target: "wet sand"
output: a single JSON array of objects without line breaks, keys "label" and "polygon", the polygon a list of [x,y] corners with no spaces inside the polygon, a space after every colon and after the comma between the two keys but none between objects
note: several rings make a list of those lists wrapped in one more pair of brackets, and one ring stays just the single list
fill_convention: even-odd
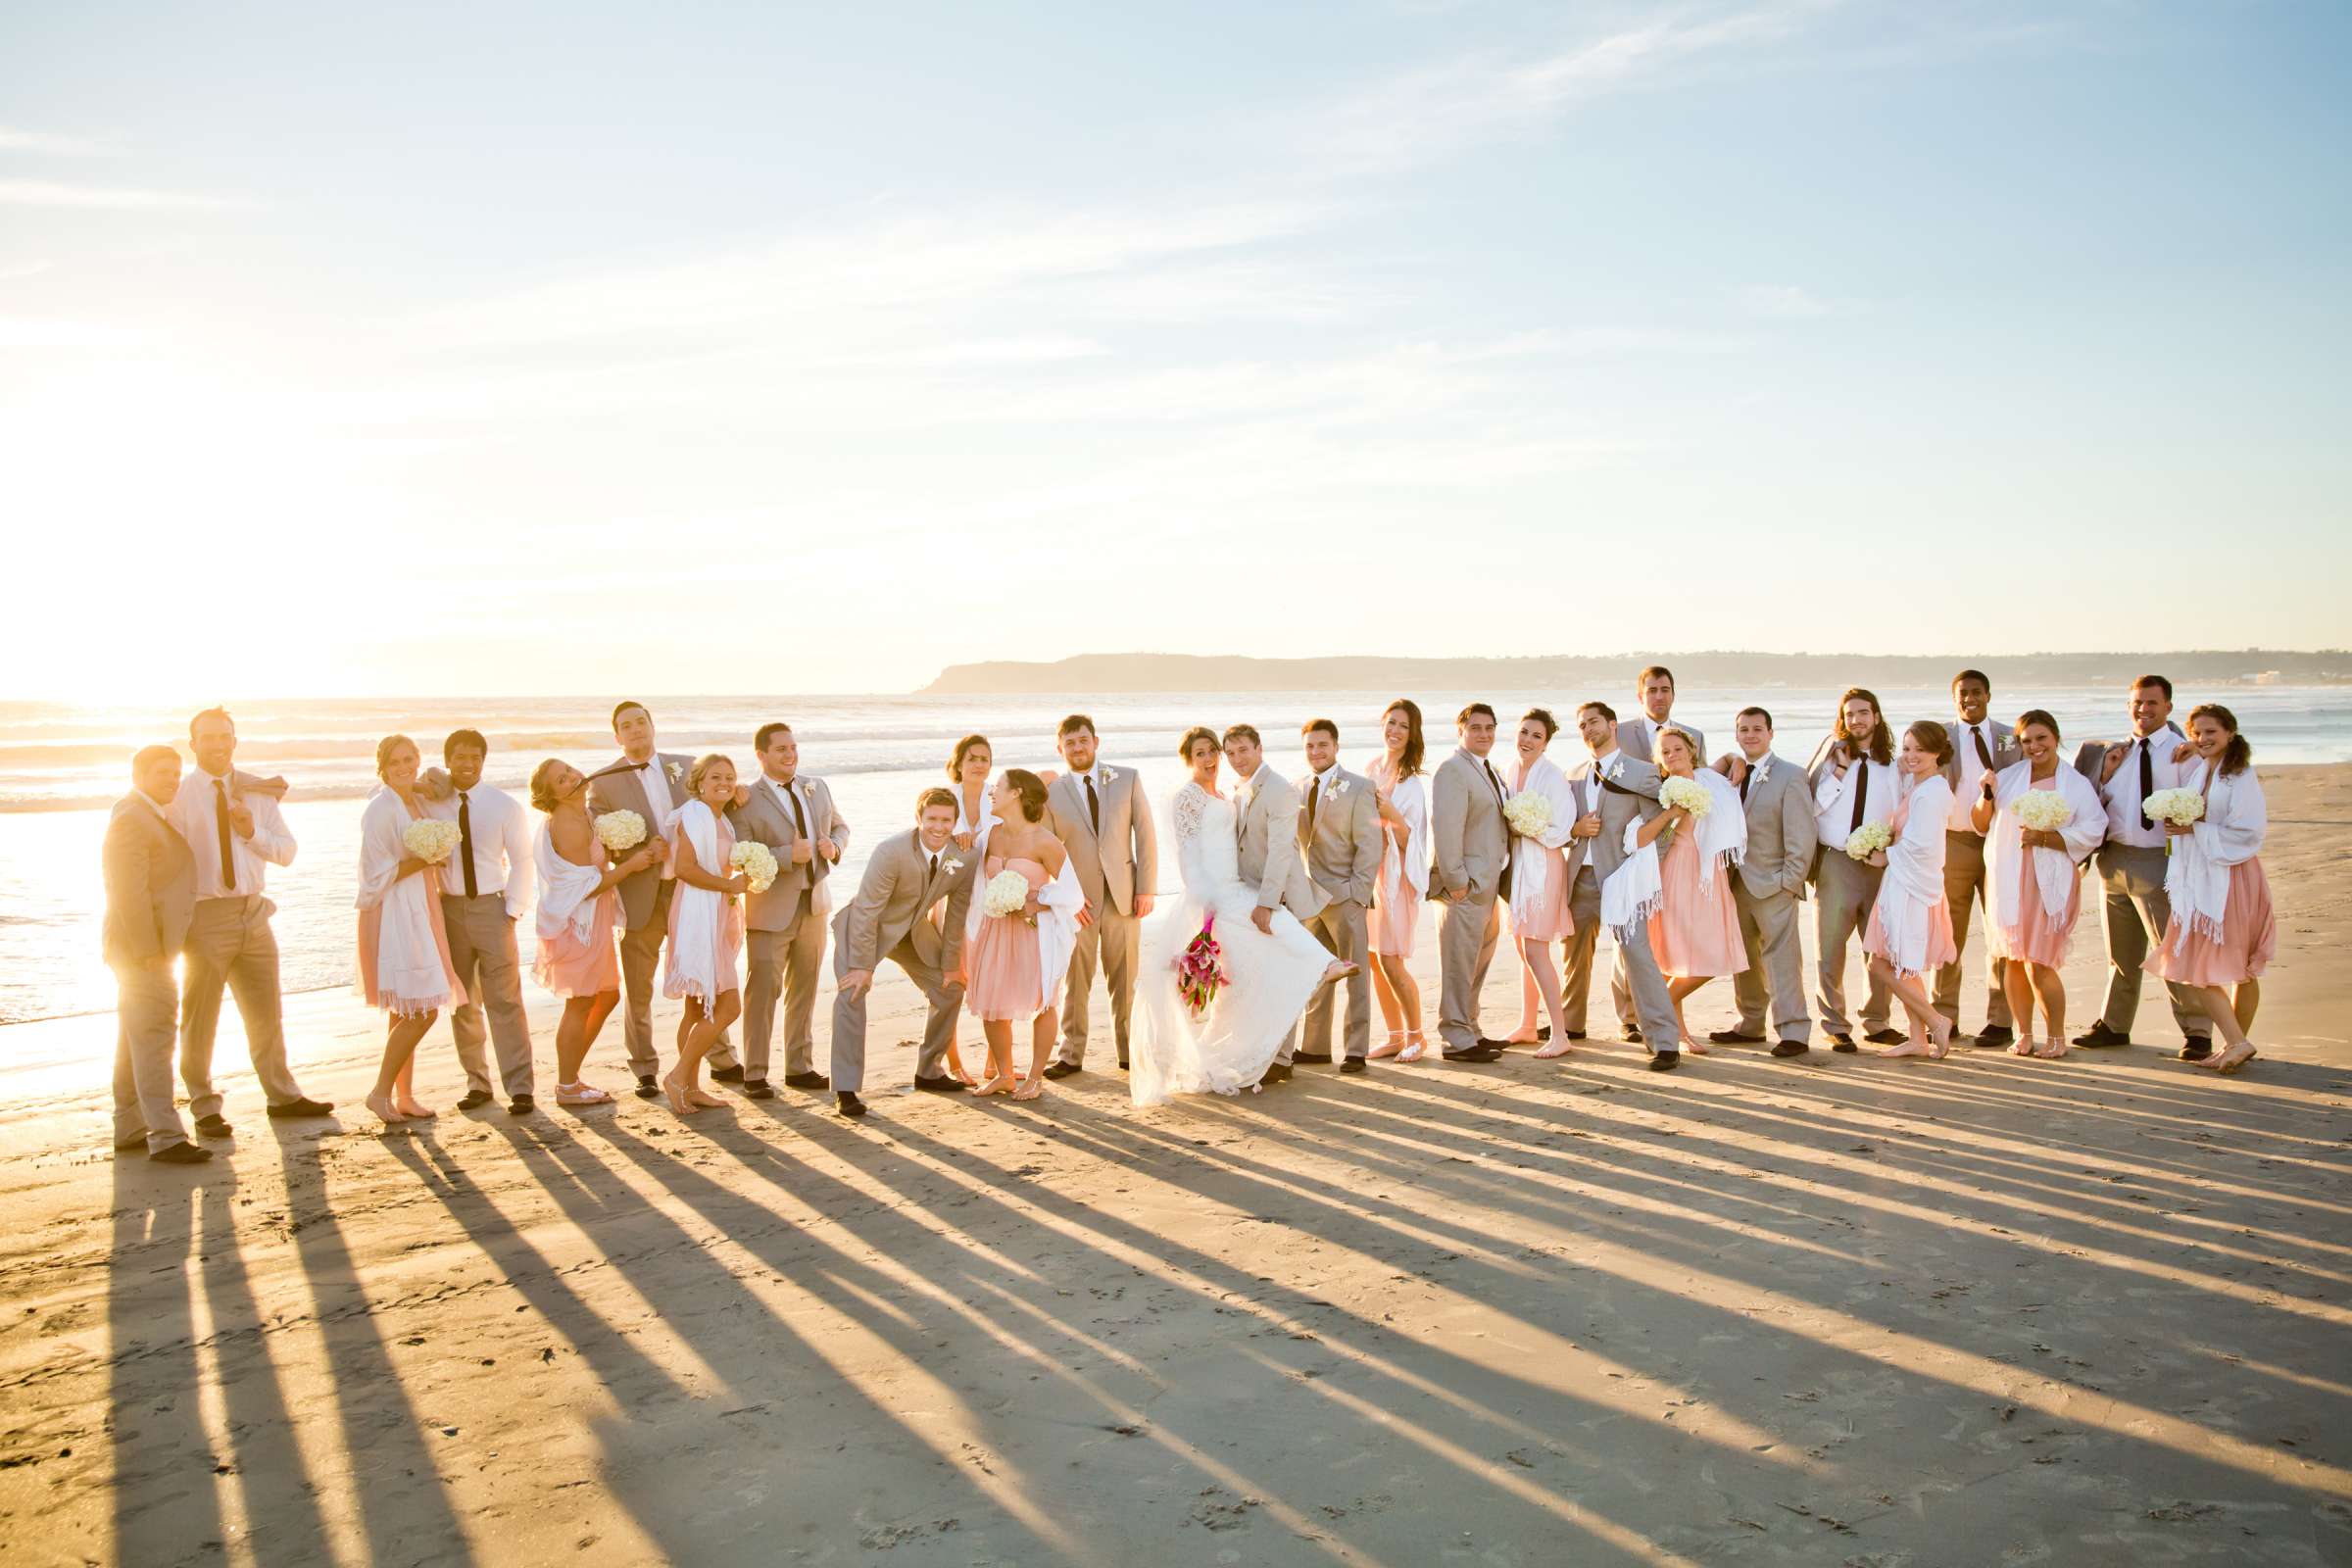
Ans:
[{"label": "wet sand", "polygon": [[[2352,921],[2352,767],[2265,768],[2282,943],[2255,1034],[2263,1058],[2231,1081],[2180,1064],[2161,987],[2148,986],[2132,1048],[2040,1063],[1971,1051],[1941,1064],[1724,1049],[1671,1076],[1644,1073],[1641,1049],[1598,1038],[1561,1062],[1316,1068],[1262,1096],[1134,1111],[1115,1072],[1089,1070],[1031,1106],[889,1093],[911,1072],[915,995],[894,972],[877,995],[872,1116],[845,1123],[825,1097],[790,1093],[682,1121],[657,1101],[575,1114],[552,1108],[552,1008],[540,1005],[542,1113],[448,1112],[416,1136],[381,1136],[359,1105],[380,1025],[348,996],[296,998],[288,1029],[306,1088],[344,1103],[336,1122],[270,1123],[247,1073],[226,1078],[237,1137],[209,1168],[172,1170],[108,1152],[103,1017],[1,1030],[0,1176],[13,1224],[0,1248],[0,1557],[11,1563],[532,1563],[1225,1564],[2348,1564],[2352,1549],[2352,1067],[2344,941]],[[2095,1010],[2103,959],[2091,912],[2067,972],[2075,1030]],[[443,1027],[424,1048],[419,1089],[446,1107],[461,1087]],[[609,1088],[625,1084],[616,1020],[591,1060]],[[1508,1028],[1517,981],[1497,964],[1487,1023]],[[1729,1023],[1728,982],[1693,999],[1694,1026]],[[1434,1008],[1434,932],[1419,961]]]}]

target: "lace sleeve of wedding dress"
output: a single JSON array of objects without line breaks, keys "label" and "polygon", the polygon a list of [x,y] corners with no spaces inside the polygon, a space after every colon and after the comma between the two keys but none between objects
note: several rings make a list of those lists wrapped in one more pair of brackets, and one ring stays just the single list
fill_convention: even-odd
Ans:
[{"label": "lace sleeve of wedding dress", "polygon": [[1209,797],[1198,784],[1188,782],[1175,795],[1172,805],[1174,839],[1177,849],[1176,858],[1181,886],[1187,896],[1204,896],[1208,883],[1200,858],[1201,826]]}]

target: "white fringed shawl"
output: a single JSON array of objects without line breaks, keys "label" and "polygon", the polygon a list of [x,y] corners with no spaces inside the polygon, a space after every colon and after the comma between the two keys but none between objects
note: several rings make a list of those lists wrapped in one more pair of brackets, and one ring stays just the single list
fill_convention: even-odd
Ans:
[{"label": "white fringed shawl", "polygon": [[[696,997],[709,1002],[734,987],[732,974],[723,978],[710,970],[721,944],[721,924],[727,916],[726,896],[712,890],[697,887],[679,878],[672,895],[672,922],[665,949],[664,994],[672,998]],[[698,867],[707,875],[723,878],[731,874],[728,859],[732,852],[732,836],[707,803],[694,798],[674,813],[670,823],[671,866],[675,865],[676,846],[681,839],[692,844]]]},{"label": "white fringed shawl", "polygon": [[2186,836],[2175,838],[2166,876],[2166,889],[2177,924],[2176,953],[2192,930],[2218,942],[2222,936],[2232,866],[2256,857],[2267,835],[2267,803],[2251,766],[2234,776],[2223,776],[2209,768],[2203,787],[2207,811]]},{"label": "white fringed shawl", "polygon": [[541,941],[558,942],[567,929],[575,941],[585,944],[590,939],[595,922],[597,893],[603,878],[603,866],[580,865],[563,857],[553,843],[551,818],[541,824],[535,841],[533,860],[539,890],[535,917],[536,932]]},{"label": "white fringed shawl", "polygon": [[2038,786],[2032,779],[2032,760],[2026,759],[2000,771],[1996,786],[1997,815],[1987,839],[1993,855],[1989,877],[1993,894],[1993,919],[2013,940],[2022,923],[2021,894],[2024,861],[2023,827],[2013,812],[2016,799],[2035,789],[2047,789],[2062,794],[2074,812],[2070,821],[2059,830],[2066,850],[2035,849],[2035,874],[2044,911],[2055,919],[2065,917],[2079,869],[2104,839],[2107,821],[2105,805],[2088,779],[2061,761],[2052,779]]},{"label": "white fringed shawl", "polygon": [[1544,861],[1562,862],[1562,848],[1569,843],[1578,812],[1575,791],[1562,770],[1546,757],[1539,756],[1527,769],[1525,782],[1509,792],[1512,799],[1524,794],[1540,794],[1551,804],[1551,820],[1543,834],[1532,837],[1509,833],[1513,880],[1511,906],[1515,921],[1537,916],[1549,884]]}]

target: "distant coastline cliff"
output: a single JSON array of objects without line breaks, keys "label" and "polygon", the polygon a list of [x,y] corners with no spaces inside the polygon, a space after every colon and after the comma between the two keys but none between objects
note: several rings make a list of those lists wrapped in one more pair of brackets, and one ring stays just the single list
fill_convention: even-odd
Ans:
[{"label": "distant coastline cliff", "polygon": [[2214,650],[2161,653],[2068,653],[1908,656],[1722,652],[1501,658],[1424,659],[1353,656],[1286,660],[1145,653],[1086,655],[1044,662],[1001,661],[951,665],[922,690],[922,695],[1229,691],[1387,691],[1565,688],[1614,691],[1629,684],[1636,669],[1652,661],[1670,663],[1685,687],[1771,689],[1859,684],[1909,687],[1942,685],[1964,664],[1984,664],[2003,688],[2121,685],[2146,669],[2204,687],[2222,684],[2352,684],[2352,651]]}]

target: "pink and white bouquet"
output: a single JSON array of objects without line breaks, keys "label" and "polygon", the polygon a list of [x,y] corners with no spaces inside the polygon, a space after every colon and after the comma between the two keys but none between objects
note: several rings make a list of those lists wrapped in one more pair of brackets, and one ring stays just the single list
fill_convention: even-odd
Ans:
[{"label": "pink and white bouquet", "polygon": [[1205,1011],[1229,978],[1223,966],[1221,947],[1213,937],[1214,914],[1208,914],[1200,931],[1186,947],[1176,961],[1179,993],[1196,1017]]}]

